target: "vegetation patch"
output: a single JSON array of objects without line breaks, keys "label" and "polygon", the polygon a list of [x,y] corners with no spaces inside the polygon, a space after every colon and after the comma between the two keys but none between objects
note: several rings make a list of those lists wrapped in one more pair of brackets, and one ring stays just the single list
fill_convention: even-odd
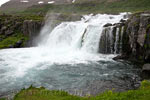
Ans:
[{"label": "vegetation patch", "polygon": [[17,94],[16,95],[14,98],[14,100],[150,100],[150,81],[143,81],[140,88],[137,90],[131,90],[124,92],[117,92],[107,91],[101,94],[94,97],[95,96],[86,95],[88,96],[82,97],[76,96],[68,94],[67,92],[61,91],[51,90],[47,90],[44,88],[43,87],[39,88],[32,87],[32,86],[27,89],[23,89]]},{"label": "vegetation patch", "polygon": [[[28,39],[29,38],[21,33],[15,33],[17,34],[13,34],[13,35],[3,39],[4,40],[0,41],[0,49],[7,48],[8,48],[15,45],[18,41],[22,40],[23,42],[21,46],[23,47],[25,44],[25,43]],[[2,36],[1,34],[0,38]]]},{"label": "vegetation patch", "polygon": [[[98,13],[111,13],[116,14],[122,12],[136,12],[149,11],[150,9],[150,0],[122,0],[115,2],[108,2],[105,0],[101,1],[101,2],[97,0],[98,1],[91,2],[87,2],[83,0],[81,3],[80,0],[78,0],[78,2],[70,4],[61,4],[57,5],[53,4],[37,5],[30,7],[23,11],[19,11],[14,9],[13,12],[9,12],[9,13],[18,14],[26,15],[35,14],[39,14],[43,15],[47,13],[48,11],[52,13],[65,13],[69,14],[76,13],[81,14]],[[1,11],[6,13],[8,11]]]}]

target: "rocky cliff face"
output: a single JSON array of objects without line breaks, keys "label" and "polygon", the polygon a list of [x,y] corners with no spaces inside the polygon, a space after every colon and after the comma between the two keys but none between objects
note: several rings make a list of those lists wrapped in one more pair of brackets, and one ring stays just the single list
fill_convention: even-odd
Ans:
[{"label": "rocky cliff face", "polygon": [[0,15],[0,48],[15,48],[22,47],[26,45],[27,41],[32,40],[32,38],[38,34],[42,26],[43,21],[41,20],[33,19],[33,16],[30,18],[18,16],[4,15]]},{"label": "rocky cliff face", "polygon": [[[119,34],[116,49],[117,50],[116,53],[120,53],[122,55],[115,58],[113,59],[120,59],[120,58],[124,59],[128,59],[133,60],[140,61],[148,63],[150,63],[150,13],[139,13],[137,14],[133,14],[126,22],[122,22],[118,23],[117,28],[120,28],[117,30],[120,30],[118,34]],[[113,33],[112,31],[112,36],[115,37],[116,37],[117,32]],[[111,40],[115,41],[117,40],[113,39]],[[120,44],[121,46],[121,47],[119,46]],[[116,27],[115,25],[114,27]],[[122,29],[122,33],[121,31]],[[112,47],[114,47],[113,45]]]},{"label": "rocky cliff face", "polygon": [[123,54],[130,55],[135,58],[139,60],[144,60],[145,62],[149,62],[150,64],[150,13],[139,13],[141,14],[136,14],[131,17],[126,24],[126,28],[124,33],[124,37],[125,36],[127,40],[123,40],[126,41],[123,45],[124,45],[123,52]]},{"label": "rocky cliff face", "polygon": [[22,27],[22,33],[27,36],[29,37],[29,39],[26,45],[28,46],[32,46],[33,44],[33,42],[34,38],[38,36],[41,29],[43,25],[43,22],[41,21],[28,20],[24,20]]}]

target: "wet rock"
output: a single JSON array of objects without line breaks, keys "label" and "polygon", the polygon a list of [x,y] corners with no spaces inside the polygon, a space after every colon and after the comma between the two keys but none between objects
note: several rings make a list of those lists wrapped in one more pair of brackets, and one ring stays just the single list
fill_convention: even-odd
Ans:
[{"label": "wet rock", "polygon": [[4,39],[0,38],[0,42],[1,41]]},{"label": "wet rock", "polygon": [[114,19],[114,17],[109,17],[110,19]]},{"label": "wet rock", "polygon": [[25,20],[23,23],[23,32],[26,36],[27,35],[31,36],[37,34],[37,31],[38,33],[41,28],[41,22],[39,22],[31,20]]},{"label": "wet rock", "polygon": [[3,32],[7,30],[7,28],[8,27],[4,26],[1,28],[1,32]]},{"label": "wet rock", "polygon": [[127,21],[122,19],[120,21],[121,23],[125,23]]},{"label": "wet rock", "polygon": [[14,26],[14,29],[17,29],[21,27],[22,25],[22,23],[20,22],[16,22]]},{"label": "wet rock", "polygon": [[14,46],[16,48],[18,48],[22,46],[23,42],[23,40],[19,40]]},{"label": "wet rock", "polygon": [[150,17],[150,14],[148,13],[143,13],[145,14],[141,14],[141,16],[148,17]]},{"label": "wet rock", "polygon": [[110,23],[105,24],[103,27],[108,27],[113,25]]},{"label": "wet rock", "polygon": [[146,63],[150,63],[150,50],[145,53],[146,54],[144,59]]},{"label": "wet rock", "polygon": [[[123,54],[127,54],[128,57],[129,55],[131,59],[135,59],[140,62],[144,62],[144,61],[148,63],[150,62],[150,52],[149,54],[150,48],[150,34],[149,36],[150,28],[150,18],[149,14],[144,15],[140,13],[139,14],[135,14],[126,21],[124,26],[125,28],[122,39],[122,48]],[[120,22],[124,22],[123,20]]]},{"label": "wet rock", "polygon": [[110,34],[109,35],[110,31],[110,28],[107,28],[103,30],[102,33],[100,40],[99,47],[99,52],[105,54],[110,54],[111,52],[111,47]]},{"label": "wet rock", "polygon": [[[27,42],[26,40],[26,45],[29,40],[30,41],[32,42],[28,44],[32,44],[33,39],[37,36],[43,24],[43,20],[42,19],[36,20],[32,19],[34,20],[28,20],[28,18],[23,16],[19,16],[13,15],[15,16],[7,15],[0,15],[0,35],[4,36],[1,38],[3,39],[7,38],[13,35],[14,33],[17,36],[22,36],[21,34],[24,34],[27,38],[28,36],[28,40]],[[16,47],[20,47],[21,43],[17,42],[14,46],[13,42],[12,45],[11,44],[10,48]],[[21,37],[17,37],[20,38],[21,38]],[[23,38],[25,37],[22,37],[22,39]],[[27,44],[26,46],[28,46]]]},{"label": "wet rock", "polygon": [[8,49],[9,48],[14,48],[14,46],[13,45],[9,45]]},{"label": "wet rock", "polygon": [[28,46],[32,46],[34,44],[33,41],[36,36],[38,36],[43,24],[43,22],[41,21],[27,20],[26,19],[23,23],[23,34],[30,37],[29,42],[27,44]]},{"label": "wet rock", "polygon": [[119,55],[115,57],[112,59],[115,60],[127,59],[129,57],[126,55]]},{"label": "wet rock", "polygon": [[150,79],[150,64],[145,64],[142,68],[142,78],[145,79]]},{"label": "wet rock", "polygon": [[124,19],[131,17],[131,13],[128,13],[122,17],[124,17]]},{"label": "wet rock", "polygon": [[8,30],[5,32],[5,36],[9,36],[13,34],[14,32],[12,30]]}]

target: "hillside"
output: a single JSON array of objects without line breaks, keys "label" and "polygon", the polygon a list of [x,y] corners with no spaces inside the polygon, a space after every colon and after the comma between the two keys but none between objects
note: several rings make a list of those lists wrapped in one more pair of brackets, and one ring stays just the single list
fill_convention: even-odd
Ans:
[{"label": "hillside", "polygon": [[78,13],[82,14],[93,13],[110,13],[127,12],[134,12],[145,11],[149,11],[150,9],[150,0],[93,0],[95,1],[87,0],[77,0],[73,3],[72,4],[72,0],[55,0],[55,2],[51,4],[47,4],[48,0],[45,0],[45,2],[41,4],[38,4],[39,0],[30,0],[30,2],[26,3],[20,2],[17,0],[13,0],[3,5],[2,6],[0,9],[2,13],[20,14],[42,14],[40,13],[44,14],[48,11],[58,13]]}]

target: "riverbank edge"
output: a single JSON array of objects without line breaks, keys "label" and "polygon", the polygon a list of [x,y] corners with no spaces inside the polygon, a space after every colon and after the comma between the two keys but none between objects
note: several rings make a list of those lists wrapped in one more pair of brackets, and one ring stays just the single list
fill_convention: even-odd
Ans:
[{"label": "riverbank edge", "polygon": [[[139,89],[135,90],[130,90],[123,92],[113,92],[113,90],[110,90],[100,94],[96,96],[92,96],[88,94],[87,95],[83,97],[72,95],[67,92],[58,90],[48,90],[43,87],[37,88],[36,88],[32,86],[31,86],[27,89],[23,89],[13,97],[14,98],[10,100],[14,100],[149,100],[150,98],[150,82],[149,80],[145,80],[141,82],[141,85]],[[0,100],[9,100],[11,99],[5,98],[1,98]]]}]

